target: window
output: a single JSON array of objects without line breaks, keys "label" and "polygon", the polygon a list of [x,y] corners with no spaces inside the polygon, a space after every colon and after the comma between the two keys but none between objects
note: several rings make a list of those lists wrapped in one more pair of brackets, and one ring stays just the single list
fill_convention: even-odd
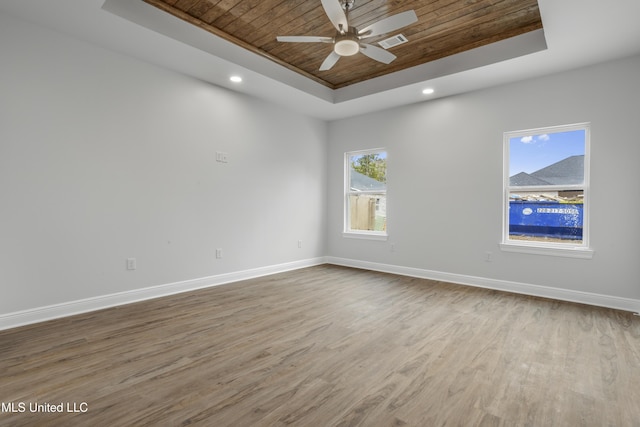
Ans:
[{"label": "window", "polygon": [[386,239],[387,221],[386,215],[387,207],[386,201],[387,171],[387,152],[383,149],[361,151],[345,153],[345,204],[344,235],[348,237],[358,237],[376,239]]},{"label": "window", "polygon": [[589,246],[588,209],[590,132],[588,123],[504,133],[504,201],[502,250],[587,258],[593,256]]}]

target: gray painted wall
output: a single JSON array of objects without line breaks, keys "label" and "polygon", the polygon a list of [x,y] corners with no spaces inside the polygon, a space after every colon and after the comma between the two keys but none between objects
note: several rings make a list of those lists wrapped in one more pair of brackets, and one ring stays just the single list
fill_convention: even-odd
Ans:
[{"label": "gray painted wall", "polygon": [[[635,126],[640,108],[640,55],[630,58],[550,76],[330,123],[329,137],[328,226],[328,254],[334,257],[350,259],[628,298],[640,299],[640,224],[639,220],[640,146]],[[591,245],[596,252],[592,260],[500,252],[502,210],[502,132],[591,121]],[[385,146],[388,152],[388,242],[381,242],[342,238],[343,152]],[[493,252],[493,262],[485,262],[485,252]]]},{"label": "gray painted wall", "polygon": [[[317,120],[117,54],[0,14],[0,94],[0,283],[2,287],[1,314],[237,271],[319,257],[325,255],[326,159],[327,123]],[[216,150],[229,153],[229,164],[216,163]],[[136,257],[138,270],[127,272],[125,259]],[[215,259],[215,248],[223,248],[223,259]]]}]

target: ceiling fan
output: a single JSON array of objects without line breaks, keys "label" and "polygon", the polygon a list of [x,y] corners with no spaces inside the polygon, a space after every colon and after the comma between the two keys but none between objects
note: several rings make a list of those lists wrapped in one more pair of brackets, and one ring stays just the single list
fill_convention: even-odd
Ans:
[{"label": "ceiling fan", "polygon": [[320,66],[320,71],[330,70],[342,56],[350,56],[360,52],[372,59],[387,64],[395,60],[396,56],[381,48],[367,43],[362,43],[361,40],[391,32],[411,24],[418,20],[414,11],[410,10],[384,18],[372,24],[360,29],[348,25],[348,13],[354,6],[355,0],[321,0],[325,12],[337,31],[335,37],[305,36],[277,36],[277,42],[293,42],[312,43],[317,42],[333,44],[333,50],[326,58]]}]

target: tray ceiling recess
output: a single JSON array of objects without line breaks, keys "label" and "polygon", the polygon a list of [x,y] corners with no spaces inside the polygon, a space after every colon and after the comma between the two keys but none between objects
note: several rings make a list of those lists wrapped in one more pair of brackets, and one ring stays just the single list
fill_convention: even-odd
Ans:
[{"label": "tray ceiling recess", "polygon": [[[403,1],[363,0],[348,1],[348,26],[363,29],[377,22],[398,14],[415,11],[417,21],[393,31],[366,38],[366,43],[383,49],[379,42],[399,36],[407,40],[384,50],[397,58],[386,64],[363,54],[342,57],[329,69],[320,70],[321,66],[334,49],[333,43],[311,43],[277,42],[277,36],[310,36],[332,38],[336,37],[336,30],[323,6],[328,1],[294,0],[144,0],[145,2],[241,47],[265,57],[331,89],[338,89],[434,61],[543,28],[537,0],[407,0]],[[343,4],[344,0],[333,0]]]}]

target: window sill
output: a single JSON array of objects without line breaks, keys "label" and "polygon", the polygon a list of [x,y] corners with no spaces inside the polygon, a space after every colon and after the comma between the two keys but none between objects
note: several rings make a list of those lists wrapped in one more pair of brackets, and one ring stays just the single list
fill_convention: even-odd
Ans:
[{"label": "window sill", "polygon": [[540,255],[575,258],[582,259],[592,259],[594,254],[594,250],[587,248],[569,248],[529,245],[509,243],[500,243],[500,247],[502,251]]},{"label": "window sill", "polygon": [[370,240],[385,241],[388,239],[388,235],[386,233],[376,232],[363,232],[345,231],[342,235],[346,238],[350,238]]}]

